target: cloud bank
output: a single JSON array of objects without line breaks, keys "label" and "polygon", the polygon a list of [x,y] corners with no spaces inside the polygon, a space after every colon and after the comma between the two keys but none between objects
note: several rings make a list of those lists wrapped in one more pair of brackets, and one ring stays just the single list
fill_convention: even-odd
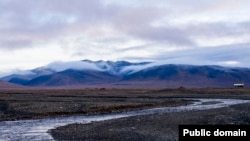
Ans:
[{"label": "cloud bank", "polygon": [[28,69],[45,65],[51,62],[60,61],[68,61],[88,59],[95,60],[111,60],[146,61],[165,62],[183,64],[209,64],[250,67],[250,62],[248,64],[250,48],[250,11],[249,9],[250,1],[246,0],[205,0],[201,1],[189,0],[143,0],[145,1],[133,0],[120,1],[114,0],[41,0],[0,0],[0,56],[1,70],[18,69]]}]

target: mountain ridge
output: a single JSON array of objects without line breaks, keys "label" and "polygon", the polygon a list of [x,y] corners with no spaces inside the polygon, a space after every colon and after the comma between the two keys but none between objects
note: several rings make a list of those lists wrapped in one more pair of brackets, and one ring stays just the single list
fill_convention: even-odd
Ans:
[{"label": "mountain ridge", "polygon": [[192,65],[170,64],[146,62],[141,62],[133,63],[126,61],[119,61],[115,62],[111,61],[100,61],[82,60],[77,62],[70,62],[49,64],[48,66],[30,70],[35,74],[30,77],[27,75],[21,75],[13,74],[2,79],[9,82],[26,86],[46,87],[75,86],[91,86],[98,87],[102,86],[117,87],[153,87],[217,87],[232,87],[234,83],[243,82],[248,86],[250,83],[250,68],[243,68],[227,67],[212,65],[206,65],[198,66]]}]

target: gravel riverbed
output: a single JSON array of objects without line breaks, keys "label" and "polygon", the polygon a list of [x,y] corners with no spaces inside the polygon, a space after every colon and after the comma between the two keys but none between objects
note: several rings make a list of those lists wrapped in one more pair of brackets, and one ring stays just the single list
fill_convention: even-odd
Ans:
[{"label": "gravel riverbed", "polygon": [[73,140],[76,141],[119,141],[178,141],[178,126],[181,125],[198,125],[196,124],[205,125],[231,124],[242,125],[250,125],[250,103],[245,103],[222,108],[205,110],[195,111],[191,111],[171,113],[148,115],[132,117],[110,120],[104,121],[94,122],[87,124],[72,124],[54,129],[49,131],[55,140],[62,141],[60,140],[67,141]]}]

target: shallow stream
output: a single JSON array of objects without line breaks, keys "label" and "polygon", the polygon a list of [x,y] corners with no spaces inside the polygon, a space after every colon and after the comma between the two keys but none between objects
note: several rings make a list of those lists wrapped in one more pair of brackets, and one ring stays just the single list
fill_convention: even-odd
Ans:
[{"label": "shallow stream", "polygon": [[114,114],[99,115],[89,116],[72,116],[53,118],[49,118],[30,120],[8,121],[4,121],[0,122],[0,141],[48,141],[52,141],[53,139],[51,135],[47,132],[51,129],[62,126],[75,123],[89,123],[95,121],[101,121],[121,118],[126,117],[145,115],[166,113],[179,112],[194,110],[202,110],[218,108],[225,107],[232,105],[250,102],[250,100],[246,100],[224,99],[187,99],[190,100],[198,100],[192,104],[184,106],[172,107],[168,107],[156,108],[141,110],[126,112]]}]

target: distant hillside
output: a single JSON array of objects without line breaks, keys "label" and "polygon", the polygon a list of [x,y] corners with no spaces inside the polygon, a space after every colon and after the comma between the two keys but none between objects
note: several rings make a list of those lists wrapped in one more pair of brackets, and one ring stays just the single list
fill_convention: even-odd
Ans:
[{"label": "distant hillside", "polygon": [[49,75],[47,75],[41,76],[24,83],[24,85],[33,86],[66,86],[73,85],[90,84],[88,85],[95,84],[102,84],[106,83],[115,82],[119,79],[118,77],[111,74],[105,72],[95,71],[88,71],[74,70],[70,69],[68,70],[67,70]]},{"label": "distant hillside", "polygon": [[128,75],[123,78],[123,80],[131,81],[144,82],[152,82],[156,83],[154,85],[165,83],[166,88],[167,87],[179,87],[183,86],[184,87],[232,87],[234,83],[244,82],[247,85],[245,86],[250,85],[250,69],[242,68],[228,68],[217,66],[198,66],[178,65],[163,65],[161,66],[153,67]]},{"label": "distant hillside", "polygon": [[159,64],[147,62],[132,63],[125,61],[111,62],[113,61],[98,61],[82,60],[84,61],[69,63],[71,62],[56,64],[45,67],[40,67],[44,69],[37,72],[32,75],[20,75],[14,74],[5,77],[10,82],[27,86],[41,86],[46,87],[63,86],[104,87],[114,87],[149,88],[154,88],[199,87],[233,87],[234,83],[244,82],[246,86],[250,86],[250,68],[233,68],[218,66],[200,66],[186,65],[164,64]]},{"label": "distant hillside", "polygon": [[3,81],[0,81],[0,89],[12,89],[19,88],[23,88],[23,86],[18,85],[7,82]]}]

